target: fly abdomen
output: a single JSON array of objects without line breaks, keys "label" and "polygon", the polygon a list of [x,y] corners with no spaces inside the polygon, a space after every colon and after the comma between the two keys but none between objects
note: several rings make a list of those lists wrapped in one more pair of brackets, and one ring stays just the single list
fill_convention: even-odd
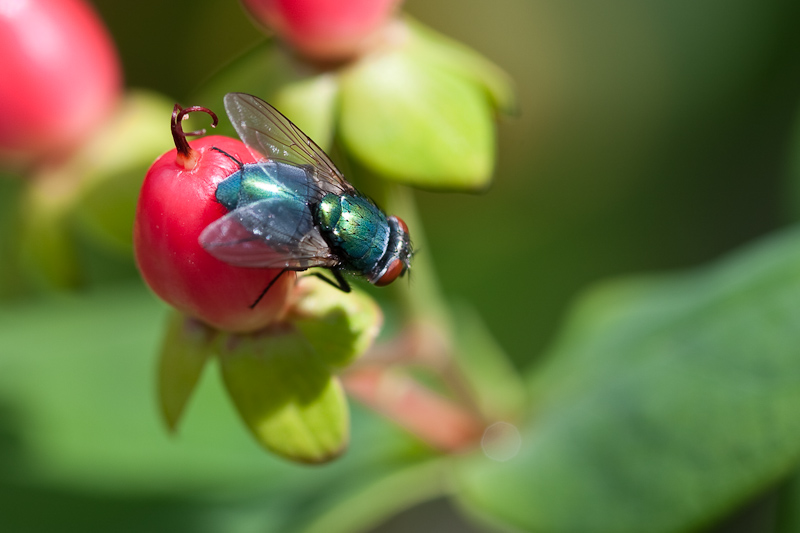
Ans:
[{"label": "fly abdomen", "polygon": [[333,248],[339,252],[345,267],[363,274],[370,273],[386,251],[389,238],[389,226],[385,215],[366,198],[352,195],[343,195],[327,194],[321,200],[317,208],[317,219],[322,234]]}]

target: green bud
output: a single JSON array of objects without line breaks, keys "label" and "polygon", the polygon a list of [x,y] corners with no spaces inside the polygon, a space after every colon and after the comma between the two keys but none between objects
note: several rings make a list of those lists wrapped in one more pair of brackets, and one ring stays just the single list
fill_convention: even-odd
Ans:
[{"label": "green bud", "polygon": [[[490,182],[495,156],[494,110],[499,100],[507,98],[498,87],[495,96],[480,79],[482,75],[491,70],[489,63],[465,49],[445,44],[449,42],[432,38],[430,30],[423,38],[418,35],[417,26],[404,25],[397,44],[383,51],[366,57],[342,74],[341,116],[340,121],[341,134],[347,146],[365,166],[393,181],[427,188],[469,190],[478,190],[486,187]],[[491,86],[502,84],[494,81]]]},{"label": "green bud", "polygon": [[334,459],[345,450],[349,436],[349,413],[345,396],[338,378],[334,377],[304,335],[291,325],[278,325],[253,335],[228,335],[222,338],[220,349],[220,360],[224,383],[241,417],[257,440],[266,448],[290,460],[307,463],[321,463]]},{"label": "green bud", "polygon": [[346,295],[337,289],[317,278],[307,276],[301,280],[300,288],[304,293],[293,309],[293,322],[306,338],[323,361],[334,367],[345,366],[364,353],[371,345],[379,333],[383,320],[381,309],[370,296],[357,289]]}]

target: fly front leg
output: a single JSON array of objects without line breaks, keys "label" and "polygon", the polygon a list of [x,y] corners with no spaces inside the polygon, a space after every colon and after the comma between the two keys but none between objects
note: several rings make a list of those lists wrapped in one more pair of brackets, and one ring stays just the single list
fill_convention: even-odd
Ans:
[{"label": "fly front leg", "polygon": [[351,287],[347,281],[343,277],[339,270],[331,269],[331,271],[337,281],[335,282],[329,279],[320,273],[314,273],[313,275],[321,279],[336,288],[346,293],[351,292]]}]

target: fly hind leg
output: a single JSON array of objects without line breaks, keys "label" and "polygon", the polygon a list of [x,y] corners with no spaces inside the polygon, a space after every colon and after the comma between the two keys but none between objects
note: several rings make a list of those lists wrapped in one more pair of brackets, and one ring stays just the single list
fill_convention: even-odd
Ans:
[{"label": "fly hind leg", "polygon": [[260,294],[257,298],[249,307],[250,309],[254,309],[257,305],[264,297],[270,289],[277,281],[288,269],[283,269],[280,273],[271,280],[266,287]]}]

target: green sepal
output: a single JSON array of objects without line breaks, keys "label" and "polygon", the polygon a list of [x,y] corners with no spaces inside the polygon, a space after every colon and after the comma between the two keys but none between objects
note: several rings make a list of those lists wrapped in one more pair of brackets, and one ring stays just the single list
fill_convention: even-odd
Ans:
[{"label": "green sepal", "polygon": [[407,17],[405,21],[411,34],[410,52],[416,59],[469,80],[484,89],[496,110],[501,114],[512,115],[518,114],[518,103],[513,82],[504,71],[483,56],[461,43],[445,36]]},{"label": "green sepal", "polygon": [[148,168],[157,157],[172,147],[173,143],[165,118],[171,115],[173,102],[158,94],[142,91],[131,91],[126,96],[114,115],[69,164],[72,172],[79,173],[81,185],[74,213],[79,229],[84,231],[93,241],[118,250],[130,252],[132,244],[132,230],[139,190]]},{"label": "green sepal", "polygon": [[382,310],[369,295],[355,288],[347,295],[314,276],[305,276],[299,283],[299,289],[303,293],[293,308],[293,323],[303,334],[319,356],[325,363],[334,367],[341,367],[345,366],[364,353],[371,345],[379,333],[383,322]]},{"label": "green sepal", "polygon": [[335,107],[338,90],[338,84],[335,76],[331,74],[320,74],[287,84],[275,92],[271,100],[271,104],[289,119],[317,144],[324,150],[328,150],[332,146],[335,123]]},{"label": "green sepal", "polygon": [[340,118],[340,132],[346,146],[366,167],[388,179],[407,184],[434,189],[477,190],[485,188],[490,181],[495,155],[495,143],[492,105],[481,86],[468,79],[418,59],[420,45],[410,46],[411,40],[403,45],[365,58],[342,74]]},{"label": "green sepal", "polygon": [[169,429],[175,431],[208,360],[213,354],[213,346],[214,330],[194,319],[187,317],[174,310],[168,319],[167,328],[162,344],[158,368],[158,395],[160,410]]},{"label": "green sepal", "polygon": [[220,338],[220,359],[223,379],[230,396],[240,415],[258,442],[271,451],[293,461],[308,463],[323,463],[338,457],[346,448],[349,437],[349,412],[343,389],[338,379],[330,373],[327,364],[318,357],[310,343],[300,331],[290,325],[278,325],[251,335],[226,335]]}]

